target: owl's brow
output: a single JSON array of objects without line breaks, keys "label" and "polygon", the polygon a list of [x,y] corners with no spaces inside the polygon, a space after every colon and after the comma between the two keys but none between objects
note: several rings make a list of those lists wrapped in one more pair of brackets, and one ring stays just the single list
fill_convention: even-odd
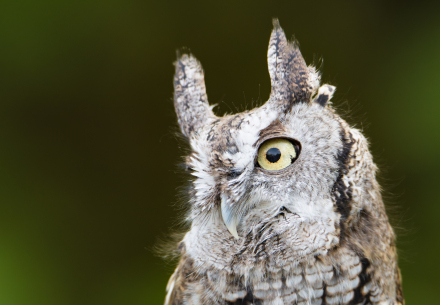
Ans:
[{"label": "owl's brow", "polygon": [[285,135],[287,131],[278,118],[275,120],[266,127],[259,132],[259,138],[253,145],[253,147],[256,147],[263,141],[273,137]]}]

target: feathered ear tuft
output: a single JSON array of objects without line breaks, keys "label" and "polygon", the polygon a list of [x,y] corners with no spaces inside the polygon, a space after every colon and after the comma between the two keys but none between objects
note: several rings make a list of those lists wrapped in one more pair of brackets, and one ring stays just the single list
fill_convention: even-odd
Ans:
[{"label": "feathered ear tuft", "polygon": [[273,24],[274,28],[271,35],[268,51],[268,67],[271,80],[272,91],[268,103],[275,108],[285,111],[290,109],[293,104],[301,102],[310,102],[311,93],[315,90],[316,85],[309,80],[310,71],[306,64],[296,43],[287,41],[285,34],[277,19],[273,19]]},{"label": "feathered ear tuft", "polygon": [[175,64],[176,69],[174,79],[174,104],[180,128],[182,132],[186,137],[190,137],[195,132],[210,119],[215,118],[207,99],[204,77],[204,72],[201,65],[197,59],[190,54],[185,54],[181,55],[177,53],[178,58]]}]

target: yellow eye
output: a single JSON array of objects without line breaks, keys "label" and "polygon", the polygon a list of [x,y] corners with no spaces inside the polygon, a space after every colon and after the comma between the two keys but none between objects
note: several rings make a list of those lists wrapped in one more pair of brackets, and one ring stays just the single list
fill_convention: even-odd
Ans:
[{"label": "yellow eye", "polygon": [[285,168],[294,162],[298,156],[299,152],[299,146],[293,144],[287,139],[276,138],[264,142],[259,148],[257,161],[261,168],[271,171],[281,170]]}]

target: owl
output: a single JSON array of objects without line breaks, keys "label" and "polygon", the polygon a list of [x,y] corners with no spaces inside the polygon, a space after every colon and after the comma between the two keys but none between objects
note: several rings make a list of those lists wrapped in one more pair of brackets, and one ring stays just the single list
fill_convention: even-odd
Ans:
[{"label": "owl", "polygon": [[336,87],[326,84],[320,86],[320,73],[312,66],[307,66],[296,43],[287,40],[278,20],[274,20],[267,55],[271,86],[270,98],[261,107],[240,113],[218,117],[208,103],[202,66],[191,54],[179,55],[175,65],[174,88],[174,104],[180,129],[190,146],[190,152],[185,161],[185,167],[192,178],[190,183],[187,220],[190,227],[176,247],[180,258],[178,264],[167,285],[166,305],[237,304],[372,304],[391,305],[404,304],[395,245],[395,235],[387,217],[376,177],[377,168],[368,149],[368,142],[359,130],[351,127],[335,112],[330,101]]}]

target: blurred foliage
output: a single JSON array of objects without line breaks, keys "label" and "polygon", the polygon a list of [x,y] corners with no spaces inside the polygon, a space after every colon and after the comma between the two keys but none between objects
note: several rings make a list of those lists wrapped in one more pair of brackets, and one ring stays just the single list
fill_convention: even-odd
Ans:
[{"label": "blurred foliage", "polygon": [[172,81],[176,48],[188,46],[204,65],[210,104],[218,103],[217,113],[234,112],[267,100],[270,88],[265,56],[273,18],[278,17],[288,36],[295,34],[307,63],[319,64],[321,57],[325,58],[323,81],[339,86],[333,102],[342,112],[350,111],[347,120],[364,131],[370,140],[375,159],[381,169],[381,179],[386,200],[399,237],[400,261],[407,304],[436,304],[439,279],[438,244],[440,207],[436,192],[439,185],[440,151],[440,37],[439,3],[430,1],[326,1],[319,4],[315,1],[48,1],[6,1],[0,4],[0,284],[0,303],[5,305],[70,304],[162,304],[165,295],[164,288],[174,266],[153,254],[153,246],[178,222],[177,189],[183,179],[176,167],[181,154],[173,133],[176,126],[172,103]]}]

